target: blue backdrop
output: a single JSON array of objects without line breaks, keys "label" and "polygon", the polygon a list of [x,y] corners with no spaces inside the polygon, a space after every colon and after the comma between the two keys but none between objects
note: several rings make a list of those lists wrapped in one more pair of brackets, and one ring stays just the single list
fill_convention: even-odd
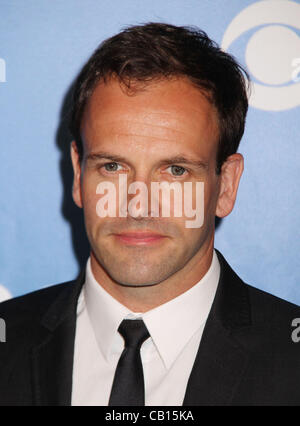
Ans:
[{"label": "blue backdrop", "polygon": [[71,201],[72,172],[69,157],[70,136],[67,131],[65,117],[68,107],[70,88],[81,67],[102,40],[116,33],[124,26],[152,21],[164,21],[177,25],[195,25],[204,30],[226,50],[235,55],[248,70],[253,79],[254,85],[245,134],[239,150],[245,157],[245,168],[235,209],[220,225],[216,234],[216,245],[243,279],[251,284],[295,303],[300,304],[299,178],[300,150],[299,136],[300,76],[300,1],[276,0],[253,1],[247,0],[114,0],[110,2],[99,0],[0,0],[0,130],[1,134],[0,199],[0,298],[20,295],[45,286],[75,278],[87,255],[87,243],[84,236],[81,212]]}]

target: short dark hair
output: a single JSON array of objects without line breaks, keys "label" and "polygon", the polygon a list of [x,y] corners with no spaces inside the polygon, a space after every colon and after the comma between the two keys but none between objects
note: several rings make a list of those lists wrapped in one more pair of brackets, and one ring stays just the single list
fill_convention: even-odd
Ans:
[{"label": "short dark hair", "polygon": [[243,134],[248,106],[247,92],[249,87],[249,75],[232,56],[222,51],[216,43],[209,38],[205,32],[193,27],[176,26],[163,23],[148,23],[141,25],[127,27],[118,34],[102,42],[83,68],[78,77],[74,87],[73,106],[71,113],[70,130],[76,142],[79,155],[81,160],[83,153],[83,147],[80,130],[83,113],[88,100],[91,96],[97,84],[111,77],[115,77],[130,89],[132,82],[148,84],[155,80],[182,76],[187,78],[208,97],[218,112],[219,124],[219,143],[216,164],[216,172],[220,173],[221,167],[228,156],[236,152]]}]

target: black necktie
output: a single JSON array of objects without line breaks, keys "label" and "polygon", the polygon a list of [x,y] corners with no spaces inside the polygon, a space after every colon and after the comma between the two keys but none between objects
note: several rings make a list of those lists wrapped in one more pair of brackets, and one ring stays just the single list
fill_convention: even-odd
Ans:
[{"label": "black necktie", "polygon": [[109,402],[109,406],[141,406],[145,405],[143,368],[140,353],[141,344],[149,337],[149,333],[143,321],[144,320],[123,320],[119,327],[118,331],[123,337],[125,341],[125,347],[121,355],[116,369],[110,397]]}]

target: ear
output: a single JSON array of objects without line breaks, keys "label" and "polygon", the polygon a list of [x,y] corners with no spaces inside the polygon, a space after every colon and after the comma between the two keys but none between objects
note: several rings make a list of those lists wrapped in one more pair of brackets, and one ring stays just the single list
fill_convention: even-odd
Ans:
[{"label": "ear", "polygon": [[74,175],[73,182],[72,194],[74,202],[78,207],[82,208],[81,184],[81,167],[79,155],[77,145],[75,141],[72,141],[71,146],[71,157],[73,168]]},{"label": "ear", "polygon": [[221,218],[229,215],[233,208],[235,203],[238,188],[241,175],[242,175],[244,167],[244,157],[240,154],[236,153],[228,157],[224,163],[221,170],[220,190],[216,210],[216,216]]}]

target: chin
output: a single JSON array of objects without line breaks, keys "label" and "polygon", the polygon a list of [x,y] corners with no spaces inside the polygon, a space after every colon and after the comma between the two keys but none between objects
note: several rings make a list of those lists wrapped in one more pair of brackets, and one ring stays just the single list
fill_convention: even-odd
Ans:
[{"label": "chin", "polygon": [[121,251],[116,254],[113,250],[106,249],[102,246],[101,252],[96,252],[98,263],[111,279],[119,285],[130,287],[139,287],[154,286],[166,280],[185,265],[185,257],[180,253],[171,253],[164,253],[164,255],[155,253],[145,253],[144,250],[140,250],[140,252],[130,256],[126,253],[125,257]]},{"label": "chin", "polygon": [[158,284],[168,278],[170,274],[167,274],[165,270],[162,270],[161,265],[158,267],[154,265],[131,265],[127,264],[119,265],[118,269],[114,268],[110,268],[106,266],[106,271],[114,281],[118,284],[123,286],[134,287],[140,287],[153,286]]}]

